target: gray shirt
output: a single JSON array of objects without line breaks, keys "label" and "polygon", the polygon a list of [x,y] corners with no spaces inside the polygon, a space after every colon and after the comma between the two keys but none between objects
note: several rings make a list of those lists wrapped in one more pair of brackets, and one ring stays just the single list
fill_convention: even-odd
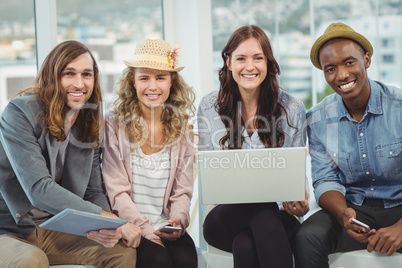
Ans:
[{"label": "gray shirt", "polygon": [[[198,147],[199,150],[220,150],[221,148],[219,141],[226,134],[226,130],[221,118],[215,109],[215,103],[217,99],[218,92],[214,91],[204,96],[199,105],[197,121],[198,123],[198,131],[200,139]],[[304,147],[306,144],[306,111],[303,103],[285,91],[280,90],[279,98],[278,102],[283,106],[287,113],[289,123],[294,127],[288,125],[284,112],[280,122],[285,135],[285,139],[283,147]],[[242,134],[245,139],[242,145],[242,149],[250,149],[265,148],[258,136],[258,130],[253,133],[251,137],[247,134],[247,132],[244,128]]]}]

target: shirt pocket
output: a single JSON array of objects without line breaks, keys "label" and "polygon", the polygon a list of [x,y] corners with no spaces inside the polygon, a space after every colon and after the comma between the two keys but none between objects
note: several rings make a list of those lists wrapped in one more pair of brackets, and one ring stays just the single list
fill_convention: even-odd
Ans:
[{"label": "shirt pocket", "polygon": [[387,178],[397,173],[401,173],[402,171],[402,141],[384,145],[378,145],[377,148],[378,159],[380,167],[384,177]]}]

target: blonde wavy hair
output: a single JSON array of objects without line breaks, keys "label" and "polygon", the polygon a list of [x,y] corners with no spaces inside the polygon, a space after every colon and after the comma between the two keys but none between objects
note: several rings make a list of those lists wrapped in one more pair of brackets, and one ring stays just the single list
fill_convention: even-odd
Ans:
[{"label": "blonde wavy hair", "polygon": [[[169,96],[165,103],[162,115],[162,122],[165,130],[163,142],[166,145],[172,144],[176,142],[181,141],[184,136],[188,135],[193,136],[193,125],[188,121],[195,113],[195,105],[194,107],[195,94],[191,88],[177,72],[170,72],[172,83]],[[138,97],[134,85],[135,71],[135,67],[126,67],[123,71],[118,82],[118,97],[114,104],[115,122],[118,129],[124,126],[118,125],[123,123],[130,141],[131,142],[139,141],[143,137],[144,127],[143,115],[140,106]]]},{"label": "blonde wavy hair", "polygon": [[61,84],[61,77],[62,73],[69,63],[81,55],[87,53],[91,56],[93,62],[94,78],[94,86],[93,91],[86,105],[80,110],[75,123],[81,130],[81,136],[78,141],[89,143],[89,147],[96,148],[100,147],[100,135],[103,124],[102,105],[102,95],[99,80],[99,71],[95,60],[90,50],[83,44],[77,41],[72,40],[68,40],[57,45],[48,55],[45,59],[38,74],[35,79],[31,87],[20,92],[16,97],[28,94],[33,94],[38,96],[42,103],[43,111],[39,116],[42,116],[45,125],[49,132],[53,136],[59,141],[64,141],[66,138],[65,123],[64,121],[67,113],[71,110],[66,103],[66,94]]}]

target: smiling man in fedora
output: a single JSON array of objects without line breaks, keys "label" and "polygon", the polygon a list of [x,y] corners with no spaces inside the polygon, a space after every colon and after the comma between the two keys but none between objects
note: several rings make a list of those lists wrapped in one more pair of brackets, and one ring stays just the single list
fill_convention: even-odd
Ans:
[{"label": "smiling man in fedora", "polygon": [[[343,23],[332,23],[312,46],[310,57],[314,66],[323,71],[327,82],[335,92],[307,112],[309,144],[312,170],[312,178],[316,199],[322,209],[311,216],[303,223],[296,237],[295,255],[299,268],[315,268],[328,267],[328,255],[337,252],[346,252],[365,248],[370,252],[375,251],[392,256],[396,251],[401,252],[402,240],[402,135],[401,127],[402,119],[402,90],[370,79],[367,73],[373,53],[373,48],[367,39]],[[366,224],[366,228],[352,221],[356,219]]]}]

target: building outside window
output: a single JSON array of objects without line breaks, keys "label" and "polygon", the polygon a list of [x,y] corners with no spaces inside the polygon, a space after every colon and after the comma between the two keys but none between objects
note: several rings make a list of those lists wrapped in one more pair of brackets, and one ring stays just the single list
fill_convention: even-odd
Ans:
[{"label": "building outside window", "polygon": [[[402,56],[400,48],[402,43],[402,0],[396,0],[343,0],[339,1],[323,0],[269,0],[250,0],[246,1],[232,0],[211,0],[212,14],[214,58],[214,69],[218,70],[223,64],[220,54],[230,35],[234,30],[243,25],[257,24],[266,32],[272,43],[275,56],[281,67],[280,86],[302,100],[308,109],[313,103],[313,87],[318,94],[324,92],[327,85],[321,71],[312,67],[309,57],[310,48],[317,37],[322,34],[328,25],[333,22],[342,22],[348,24],[355,30],[366,36],[374,46],[374,56],[372,65],[368,70],[370,78],[379,79],[382,68],[382,63],[393,63],[395,69],[402,70]],[[390,83],[402,86],[402,80],[400,76],[388,77]],[[385,47],[389,49],[389,55],[380,59],[377,55],[381,55],[381,50]],[[217,74],[214,78],[215,90],[218,90],[219,83]],[[318,79],[313,79],[314,74]]]},{"label": "building outside window", "polygon": [[20,90],[26,88],[31,85],[33,79],[37,73],[36,64],[36,49],[33,0],[2,0],[0,7],[0,112],[4,109],[10,99],[16,95]]},{"label": "building outside window", "polygon": [[394,63],[394,55],[382,55],[382,62],[385,63]]}]

